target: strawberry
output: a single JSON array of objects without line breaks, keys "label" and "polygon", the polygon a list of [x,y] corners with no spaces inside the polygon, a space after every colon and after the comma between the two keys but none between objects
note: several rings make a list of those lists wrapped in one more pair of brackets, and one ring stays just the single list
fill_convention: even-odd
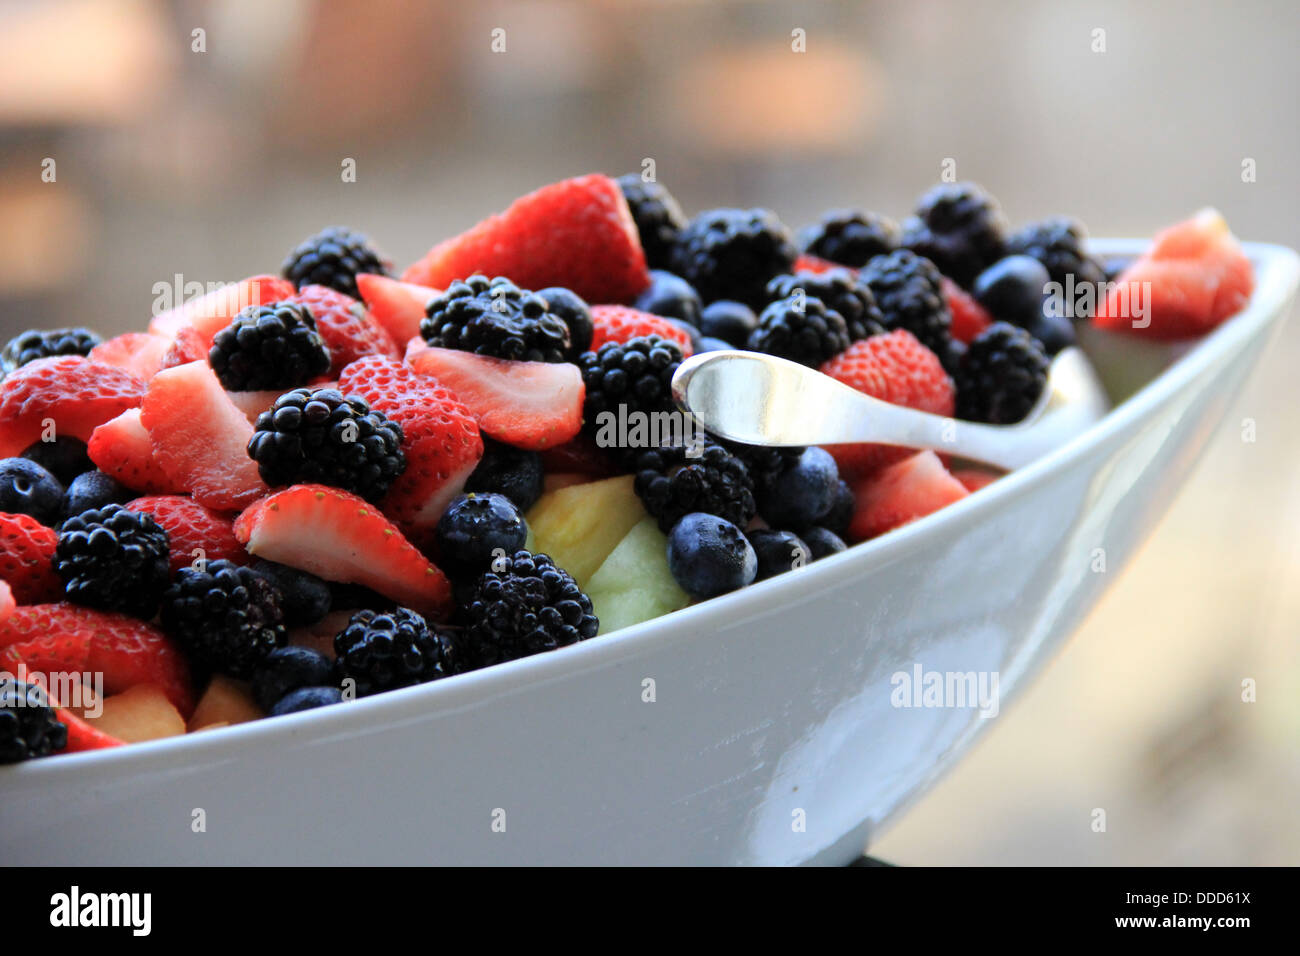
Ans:
[{"label": "strawberry", "polygon": [[359,273],[356,278],[358,289],[374,320],[383,327],[400,347],[404,348],[409,341],[420,334],[420,325],[425,315],[425,306],[430,299],[438,295],[440,290],[401,281],[379,274]]},{"label": "strawberry", "polygon": [[363,305],[350,297],[326,286],[306,285],[296,294],[290,297],[291,301],[308,307],[315,319],[318,331],[331,356],[330,376],[337,376],[343,367],[366,355],[379,355],[394,359],[400,358],[402,353],[397,344],[384,327],[374,320]]},{"label": "strawberry", "polygon": [[968,492],[974,492],[993,483],[1000,476],[994,472],[979,467],[953,468],[951,474],[965,487]]},{"label": "strawberry", "polygon": [[88,355],[90,361],[120,368],[143,382],[147,381],[162,368],[163,359],[172,344],[167,338],[149,333],[129,332],[109,339],[94,347]]},{"label": "strawberry", "polygon": [[164,353],[160,362],[160,369],[172,368],[192,362],[207,360],[212,341],[199,330],[186,326],[177,330],[175,338],[171,340],[169,347]]},{"label": "strawberry", "polygon": [[147,682],[158,686],[185,717],[193,710],[194,698],[188,662],[178,646],[157,627],[125,614],[105,612],[61,602],[20,607],[6,620],[0,623],[0,648],[12,648],[30,669],[45,671],[84,671],[102,673],[105,694],[113,694]]},{"label": "strawberry", "polygon": [[168,476],[155,456],[153,443],[141,420],[140,408],[130,408],[95,429],[88,443],[87,453],[98,469],[114,478],[127,488],[153,494],[167,494],[184,490]]},{"label": "strawberry", "polygon": [[153,445],[154,456],[170,480],[191,493],[195,500],[217,510],[237,510],[268,491],[259,475],[257,465],[246,451],[254,428],[221,387],[214,372],[206,362],[195,362],[160,372],[153,378],[141,404],[140,417]]},{"label": "strawberry", "polygon": [[14,601],[21,605],[56,600],[63,596],[63,582],[54,571],[53,559],[58,537],[56,532],[27,515],[0,513],[0,578],[5,581]]},{"label": "strawberry", "polygon": [[127,409],[139,405],[144,388],[140,380],[118,368],[92,362],[81,356],[62,356],[35,360],[12,372],[0,384],[0,458],[13,457],[49,433],[88,440],[96,427]]},{"label": "strawberry", "polygon": [[346,394],[358,394],[374,408],[402,426],[407,466],[381,502],[384,512],[408,532],[433,529],[451,499],[459,493],[482,456],[484,448],[476,420],[453,393],[399,361],[371,355],[347,366],[340,375],[339,388]]},{"label": "strawberry", "polygon": [[8,618],[12,613],[17,605],[11,589],[7,581],[0,579],[0,622]]},{"label": "strawberry", "polygon": [[792,271],[793,273],[806,272],[818,274],[845,267],[834,262],[804,252],[796,258]]},{"label": "strawberry", "polygon": [[966,496],[969,492],[960,482],[945,470],[938,456],[932,450],[914,454],[854,484],[855,510],[850,522],[849,533],[853,542],[873,537],[931,513]]},{"label": "strawberry", "polygon": [[552,286],[567,287],[589,302],[631,302],[650,282],[637,228],[618,184],[605,175],[593,174],[554,183],[516,200],[504,213],[490,217],[459,236],[440,242],[401,276],[403,281],[444,290],[452,281],[478,273],[507,276],[522,288],[537,290]]},{"label": "strawberry", "polygon": [[28,683],[36,683],[45,690],[55,708],[56,719],[68,727],[67,742],[61,753],[69,753],[122,745],[123,742],[93,727],[73,712],[58,706],[59,701],[54,698],[44,672],[22,658],[14,646],[0,649],[0,670],[15,674],[22,672]]},{"label": "strawberry", "polygon": [[505,360],[454,350],[413,344],[406,359],[419,374],[430,376],[453,393],[471,411],[485,435],[530,451],[561,445],[580,431],[585,390],[578,367],[569,363],[551,363]]},{"label": "strawberry", "polygon": [[593,479],[611,477],[619,473],[619,469],[609,453],[595,444],[594,440],[584,435],[579,435],[568,442],[542,451],[541,458],[544,474],[574,474],[588,476]]},{"label": "strawberry", "polygon": [[304,570],[330,581],[360,584],[426,616],[441,619],[452,611],[451,585],[445,575],[431,563],[375,508],[355,495],[322,485],[296,485],[254,503],[234,521],[235,535],[253,555]]},{"label": "strawberry", "polygon": [[174,308],[156,315],[149,324],[149,332],[174,340],[182,328],[189,328],[195,331],[194,347],[200,350],[204,358],[215,334],[227,326],[242,309],[251,305],[261,305],[289,298],[295,291],[294,285],[286,279],[267,275],[259,275],[220,287],[206,294],[195,297]]},{"label": "strawberry", "polygon": [[[900,329],[853,343],[848,350],[824,364],[820,371],[859,391],[886,402],[949,417],[954,413],[955,395],[953,383],[932,351],[923,346],[909,331]],[[875,469],[907,457],[912,451],[896,446],[865,443],[828,446],[846,479],[864,475]]]},{"label": "strawberry", "polygon": [[675,341],[682,349],[683,355],[687,357],[693,354],[689,333],[665,318],[620,305],[595,305],[591,310],[594,332],[589,351],[597,351],[601,345],[611,341],[622,343],[639,336],[654,335]]},{"label": "strawberry", "polygon": [[250,562],[247,553],[234,535],[231,519],[185,496],[169,495],[140,497],[131,501],[125,506],[130,510],[152,515],[157,523],[168,532],[169,538],[171,568],[173,572],[192,564],[200,557],[207,561],[225,559],[241,565]]},{"label": "strawberry", "polygon": [[971,342],[978,334],[986,329],[993,321],[989,313],[963,289],[946,276],[941,276],[942,293],[951,313],[951,334],[953,339],[966,343]]}]

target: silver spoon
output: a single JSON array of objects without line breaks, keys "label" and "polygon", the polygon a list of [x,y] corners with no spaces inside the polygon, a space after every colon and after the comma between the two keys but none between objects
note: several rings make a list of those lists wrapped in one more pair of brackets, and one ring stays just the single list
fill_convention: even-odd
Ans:
[{"label": "silver spoon", "polygon": [[783,446],[870,442],[934,450],[1007,469],[1021,467],[1060,446],[1100,419],[1108,409],[1108,400],[1085,354],[1075,346],[1062,350],[1051,363],[1047,388],[1027,417],[1016,425],[985,425],[922,412],[877,400],[801,364],[755,352],[723,350],[699,354],[683,361],[672,380],[673,395],[678,405],[710,432],[727,439],[756,445]]}]

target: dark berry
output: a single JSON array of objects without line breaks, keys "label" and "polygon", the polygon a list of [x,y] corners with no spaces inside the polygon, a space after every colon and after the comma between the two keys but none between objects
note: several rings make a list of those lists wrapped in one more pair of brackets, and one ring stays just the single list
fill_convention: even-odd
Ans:
[{"label": "dark berry", "polygon": [[996,319],[1024,327],[1030,326],[1042,316],[1046,286],[1050,280],[1047,270],[1037,259],[1023,255],[1012,255],[1001,259],[979,274],[974,282],[973,295],[977,302]]},{"label": "dark berry", "polygon": [[847,535],[849,527],[855,508],[855,500],[852,488],[845,480],[839,479],[836,483],[831,506],[827,512],[819,521],[819,526],[842,538]]},{"label": "dark berry", "polygon": [[765,476],[756,489],[759,514],[771,525],[776,527],[800,529],[814,525],[824,519],[834,503],[839,479],[837,466],[833,457],[822,448],[815,446],[806,449],[783,469],[776,473]]},{"label": "dark berry", "polygon": [[859,268],[873,257],[890,252],[899,247],[900,229],[893,220],[875,213],[846,209],[837,209],[826,212],[819,222],[800,231],[799,238],[801,247],[805,252],[842,265]]},{"label": "dark berry", "polygon": [[378,500],[406,468],[406,457],[401,448],[403,433],[399,424],[388,419],[382,412],[372,410],[360,396],[345,396],[335,388],[299,388],[281,395],[269,409],[259,415],[247,452],[258,463],[260,476],[271,487],[307,483],[320,483],[350,491],[370,501]]},{"label": "dark berry", "polygon": [[680,319],[672,318],[667,318],[666,321],[683,331],[688,337],[691,346],[692,354],[698,351],[698,345],[702,337],[698,328],[690,323]]},{"label": "dark berry", "polygon": [[332,595],[329,583],[308,572],[282,564],[266,560],[258,560],[251,565],[253,571],[270,581],[280,591],[283,622],[287,628],[304,627],[317,623],[329,613],[332,607]]},{"label": "dark berry", "polygon": [[1076,291],[1076,317],[1086,317],[1087,313],[1077,309],[1078,297],[1086,286],[1096,286],[1107,279],[1106,270],[1102,263],[1086,251],[1086,232],[1082,224],[1075,220],[1063,217],[1055,217],[1027,225],[1014,233],[1007,239],[1007,253],[1030,256],[1042,263],[1047,270],[1051,281],[1060,284],[1063,290],[1073,287]]},{"label": "dark berry", "polygon": [[1107,257],[1100,263],[1104,273],[1104,277],[1107,282],[1113,282],[1134,262],[1134,257],[1130,255],[1116,255]]},{"label": "dark berry", "polygon": [[666,533],[687,513],[700,512],[716,515],[740,526],[746,525],[756,512],[752,478],[744,462],[721,445],[707,439],[692,445],[676,445],[644,449],[629,456],[635,477],[634,488],[649,513],[656,518],[661,529]]},{"label": "dark berry", "polygon": [[299,688],[289,692],[270,708],[268,715],[274,717],[341,703],[343,699],[340,688],[332,686],[315,686]]},{"label": "dark berry", "polygon": [[618,177],[617,182],[627,202],[636,225],[647,263],[652,268],[663,268],[667,266],[673,246],[681,229],[686,226],[687,220],[675,198],[658,182],[645,180],[641,174],[633,173]]},{"label": "dark berry", "polygon": [[527,538],[528,528],[517,506],[504,495],[493,493],[471,493],[457,496],[447,507],[436,526],[436,538],[441,567],[453,576],[479,574],[486,570],[494,556],[513,554],[524,547]]},{"label": "dark berry", "polygon": [[52,474],[65,486],[82,473],[95,469],[95,464],[88,458],[86,442],[67,436],[59,436],[48,442],[38,441],[24,450],[20,456],[36,462]]},{"label": "dark berry", "polygon": [[859,274],[872,291],[886,330],[907,329],[924,345],[941,358],[949,351],[951,315],[943,295],[939,270],[930,261],[907,250],[898,251],[872,259]]},{"label": "dark berry", "polygon": [[804,272],[775,277],[768,285],[766,293],[773,302],[802,292],[805,297],[820,299],[827,308],[841,314],[849,333],[850,342],[855,342],[884,331],[884,321],[870,288],[857,274],[844,269],[834,269],[820,274]]},{"label": "dark berry", "polygon": [[801,532],[800,537],[807,546],[811,556],[810,560],[818,560],[829,555],[847,550],[847,545],[839,535],[822,526],[815,526]]},{"label": "dark berry", "polygon": [[804,566],[812,560],[810,548],[800,537],[791,532],[766,529],[755,529],[748,532],[746,536],[754,550],[757,561],[757,580],[763,580]]},{"label": "dark berry", "polygon": [[89,510],[102,508],[109,504],[124,504],[136,497],[135,492],[125,487],[112,477],[97,470],[90,470],[76,477],[66,489],[62,501],[62,515],[73,516]]},{"label": "dark berry", "polygon": [[109,504],[102,508],[89,510],[67,518],[61,526],[53,566],[65,584],[65,596],[69,601],[104,610],[119,610],[147,619],[153,616],[170,575],[168,534],[150,515],[131,511],[118,504]]},{"label": "dark berry", "polygon": [[227,391],[285,389],[300,386],[324,374],[330,367],[330,355],[316,327],[315,319],[308,307],[286,301],[267,305],[249,306],[238,313],[229,326],[216,333],[208,355],[209,363]]},{"label": "dark berry", "polygon": [[333,660],[318,651],[305,647],[291,645],[273,649],[258,663],[252,679],[253,697],[261,708],[268,711],[285,695],[300,688],[317,687],[335,683],[335,665]]},{"label": "dark berry", "polygon": [[281,591],[270,580],[252,569],[221,559],[208,562],[201,570],[191,566],[181,568],[163,597],[160,618],[163,630],[178,642],[193,662],[203,669],[241,679],[251,678],[270,653],[287,642],[287,634],[283,619]]},{"label": "dark berry", "polygon": [[727,300],[717,300],[704,308],[701,313],[699,326],[702,336],[717,338],[730,343],[732,347],[743,348],[749,336],[757,326],[758,318],[753,309],[743,303]]},{"label": "dark berry", "polygon": [[584,423],[590,429],[599,428],[602,413],[618,414],[621,405],[628,413],[638,412],[647,413],[670,411],[674,408],[671,389],[672,379],[684,356],[677,342],[654,335],[635,337],[624,343],[606,342],[595,352],[587,352],[577,360],[585,386]]},{"label": "dark berry", "polygon": [[282,266],[282,274],[300,289],[307,285],[323,285],[356,299],[360,298],[355,276],[361,273],[389,275],[391,271],[389,262],[371,246],[366,236],[345,227],[329,227],[303,242],[292,251]]},{"label": "dark berry", "polygon": [[518,448],[484,436],[484,454],[464,485],[465,492],[497,493],[509,498],[521,512],[527,512],[542,494],[544,473],[540,455],[536,452]]},{"label": "dark berry", "polygon": [[916,217],[904,223],[901,245],[932,261],[942,272],[967,289],[982,270],[1004,255],[1007,223],[996,200],[977,185],[970,183],[943,183],[933,187],[922,196],[916,209]]},{"label": "dark berry", "polygon": [[362,585],[352,583],[326,582],[331,594],[331,610],[360,610],[391,611],[397,608],[396,602]]},{"label": "dark berry", "polygon": [[694,350],[695,354],[699,354],[713,351],[730,350],[735,348],[731,343],[720,339],[706,336],[700,338]]},{"label": "dark berry", "polygon": [[96,333],[84,328],[63,328],[50,330],[30,330],[23,332],[9,340],[0,352],[0,379],[29,362],[43,358],[75,355],[86,356],[101,340]]},{"label": "dark berry", "polygon": [[713,209],[699,214],[682,230],[672,251],[670,269],[694,287],[706,303],[722,299],[741,301],[755,308],[762,308],[766,284],[774,276],[791,271],[797,252],[788,230],[770,210]]},{"label": "dark berry", "polygon": [[67,727],[57,719],[48,697],[40,685],[24,683],[6,675],[0,678],[0,764],[10,764],[45,756],[63,749],[67,743]]},{"label": "dark berry", "polygon": [[1011,424],[1022,420],[1039,400],[1047,381],[1049,362],[1042,345],[1027,331],[1005,322],[995,322],[971,342],[954,377],[956,388],[956,413],[959,418],[995,424]]},{"label": "dark berry", "polygon": [[840,313],[828,309],[821,300],[797,294],[771,303],[760,313],[758,325],[745,344],[749,350],[772,355],[815,368],[846,350],[851,343],[847,327]]},{"label": "dark berry", "polygon": [[754,581],[758,570],[758,561],[753,547],[736,525],[715,515],[703,513],[692,513],[683,516],[668,534],[667,559],[670,572],[680,587],[694,597],[707,598],[743,588]]},{"label": "dark berry", "polygon": [[353,679],[358,697],[442,678],[456,672],[456,647],[449,633],[431,627],[422,616],[407,608],[398,608],[392,611],[361,610],[352,616],[347,626],[334,639],[338,670],[341,680]]},{"label": "dark berry", "polygon": [[64,487],[47,469],[26,457],[0,459],[0,512],[29,515],[41,523],[54,526],[62,515]]},{"label": "dark berry", "polygon": [[687,281],[670,272],[655,269],[650,271],[651,284],[639,295],[634,304],[635,309],[662,317],[679,319],[693,326],[698,326],[702,305],[698,293]]},{"label": "dark berry", "polygon": [[521,289],[505,277],[489,279],[481,274],[451,283],[443,293],[428,302],[420,328],[421,337],[430,345],[504,359],[559,363],[568,360],[571,342],[569,328],[564,320],[550,311],[547,300],[527,290]]},{"label": "dark berry", "polygon": [[1054,356],[1063,349],[1076,344],[1076,336],[1074,324],[1060,312],[1064,305],[1057,303],[1056,307],[1050,311],[1045,310],[1027,329],[1042,345],[1048,356]]},{"label": "dark berry", "polygon": [[594,333],[594,325],[588,304],[574,292],[562,287],[549,287],[534,293],[547,303],[548,311],[562,320],[569,329],[570,343],[566,356],[571,362],[589,349]]}]

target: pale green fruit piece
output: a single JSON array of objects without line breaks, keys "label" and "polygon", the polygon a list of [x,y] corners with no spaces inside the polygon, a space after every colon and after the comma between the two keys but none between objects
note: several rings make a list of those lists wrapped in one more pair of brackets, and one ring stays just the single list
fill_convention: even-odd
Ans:
[{"label": "pale green fruit piece", "polygon": [[679,587],[669,570],[666,556],[667,538],[659,529],[654,518],[647,516],[632,528],[613,550],[592,577],[586,590],[593,603],[594,611],[600,622],[599,633],[604,634],[681,609],[690,603],[691,597]]}]

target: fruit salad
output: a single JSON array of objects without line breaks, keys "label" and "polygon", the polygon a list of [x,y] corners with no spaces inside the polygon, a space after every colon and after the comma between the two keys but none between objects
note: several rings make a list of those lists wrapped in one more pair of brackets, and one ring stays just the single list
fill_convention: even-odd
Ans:
[{"label": "fruit salad", "polygon": [[1023,420],[1043,392],[1052,355],[1072,345],[1080,322],[1117,334],[1174,340],[1203,334],[1239,310],[1252,293],[1252,268],[1221,217],[1209,210],[1161,232],[1144,255],[1123,263],[1092,256],[1079,222],[1053,217],[1012,231],[994,198],[972,183],[935,186],[902,223],[870,211],[835,209],[796,235],[770,209],[709,209],[688,218],[662,184],[595,174],[547,185],[436,246],[399,274],[364,234],[330,227],[294,247],[277,275],[254,275],[158,312],[141,329],[105,339],[87,328],[24,331],[5,344],[0,363],[0,763],[117,746],[339,704],[573,645],[802,568],[975,494],[999,475],[931,452],[870,443],[802,448],[749,447],[705,433],[672,403],[671,380],[685,357],[718,349],[750,349],[807,365],[877,399],[944,416],[1003,425]]}]

